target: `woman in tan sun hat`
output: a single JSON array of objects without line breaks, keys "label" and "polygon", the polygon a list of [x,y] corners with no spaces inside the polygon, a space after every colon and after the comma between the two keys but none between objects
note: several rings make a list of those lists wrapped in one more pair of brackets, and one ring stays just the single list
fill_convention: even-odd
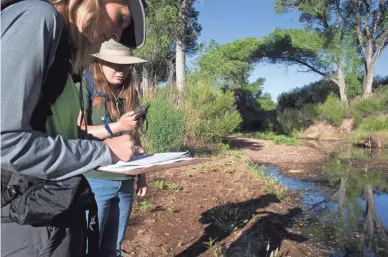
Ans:
[{"label": "woman in tan sun hat", "polygon": [[[85,116],[88,120],[87,129],[88,133],[101,140],[131,131],[135,139],[137,147],[140,148],[140,141],[136,132],[137,122],[133,111],[139,102],[133,81],[133,72],[135,64],[145,63],[147,61],[133,56],[131,49],[113,40],[103,43],[98,54],[94,54],[94,62],[92,66],[92,72],[84,72],[84,82],[89,90],[84,90],[84,96]],[[134,194],[134,177],[128,175],[109,173],[93,170],[85,174],[94,193],[97,204],[100,230],[100,246],[101,256],[121,256],[121,245],[131,211]],[[138,196],[144,196],[147,189],[145,175],[140,175],[137,179],[137,192]],[[84,124],[80,124],[83,130],[85,128]]]}]

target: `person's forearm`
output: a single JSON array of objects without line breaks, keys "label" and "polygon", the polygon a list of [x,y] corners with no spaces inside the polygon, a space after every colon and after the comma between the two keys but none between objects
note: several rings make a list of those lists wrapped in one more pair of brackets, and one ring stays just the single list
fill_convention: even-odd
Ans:
[{"label": "person's forearm", "polygon": [[[104,140],[110,137],[110,135],[103,125],[93,126],[88,125],[87,127],[88,133],[93,135],[93,136],[102,140]],[[109,123],[109,126],[113,134],[117,134],[121,132],[122,132],[118,123],[116,122],[112,122],[114,123]],[[82,129],[85,130],[85,128],[86,127],[82,126]]]},{"label": "person's forearm", "polygon": [[107,145],[102,142],[89,140],[65,140],[59,136],[52,138],[40,132],[33,131],[31,132],[9,132],[1,134],[1,167],[4,169],[39,178],[51,180],[58,180],[81,174],[100,166],[112,164],[112,158],[111,153]]}]

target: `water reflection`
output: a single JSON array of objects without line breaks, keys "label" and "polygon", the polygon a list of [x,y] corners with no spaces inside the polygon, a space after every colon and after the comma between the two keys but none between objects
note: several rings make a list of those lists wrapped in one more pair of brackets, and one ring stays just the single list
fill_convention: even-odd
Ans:
[{"label": "water reflection", "polygon": [[276,177],[280,183],[294,190],[302,190],[302,203],[308,214],[300,224],[303,234],[307,236],[314,242],[324,248],[335,249],[330,256],[388,256],[388,175],[374,172],[366,167],[362,168],[355,168],[348,165],[347,160],[342,158],[341,154],[335,154],[325,168],[325,176],[320,183],[286,177],[277,171],[273,165],[266,168],[266,173]]}]

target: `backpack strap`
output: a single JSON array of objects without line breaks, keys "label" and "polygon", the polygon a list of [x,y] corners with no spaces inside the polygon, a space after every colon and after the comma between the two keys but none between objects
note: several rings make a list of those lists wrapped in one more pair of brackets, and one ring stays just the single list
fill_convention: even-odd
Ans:
[{"label": "backpack strap", "polygon": [[108,98],[107,94],[103,92],[97,91],[93,76],[93,72],[85,71],[84,70],[83,75],[86,80],[87,84],[87,89],[89,93],[90,99],[89,98],[90,105],[91,107],[94,100],[96,96],[105,98],[104,99],[105,105],[105,113],[103,117],[101,117],[104,127],[111,137],[115,137],[112,131],[109,126],[110,119],[108,110],[107,106],[107,102]]},{"label": "backpack strap", "polygon": [[3,207],[5,206],[11,201],[15,198],[17,197],[18,193],[16,189],[11,186],[9,186],[9,183],[13,174],[13,172],[7,170],[1,169],[1,192],[2,190],[1,197],[1,207]]},{"label": "backpack strap", "polygon": [[1,3],[0,10],[2,10],[6,8],[11,5],[21,1],[22,0],[1,0]]},{"label": "backpack strap", "polygon": [[94,82],[93,73],[89,71],[84,71],[83,73],[83,77],[85,78],[87,83],[86,87],[89,93],[90,99],[89,97],[90,104],[90,106],[93,102],[97,92],[95,83]]},{"label": "backpack strap", "polygon": [[7,205],[13,200],[24,193],[29,187],[33,184],[41,183],[43,180],[37,178],[24,175],[23,176],[8,170],[1,169],[1,184],[2,188],[1,197],[1,208]]}]

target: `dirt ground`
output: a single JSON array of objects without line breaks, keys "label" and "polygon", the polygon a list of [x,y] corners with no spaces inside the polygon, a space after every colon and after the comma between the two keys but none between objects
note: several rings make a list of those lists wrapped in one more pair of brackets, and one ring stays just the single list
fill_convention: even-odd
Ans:
[{"label": "dirt ground", "polygon": [[130,220],[123,246],[127,256],[141,257],[146,256],[256,256],[268,256],[279,247],[279,256],[329,256],[325,250],[315,248],[309,244],[309,239],[298,232],[297,219],[302,212],[293,198],[287,193],[281,196],[264,190],[264,181],[247,168],[246,158],[262,163],[271,163],[277,165],[285,171],[312,169],[325,158],[325,154],[315,149],[307,147],[292,147],[275,145],[268,141],[235,138],[232,142],[232,146],[243,151],[231,151],[218,157],[213,157],[207,162],[200,164],[148,174],[149,190],[147,196],[143,198],[137,198]]},{"label": "dirt ground", "polygon": [[297,176],[300,178],[313,179],[318,178],[321,176],[323,164],[326,160],[328,155],[327,152],[312,147],[304,146],[293,146],[277,145],[270,141],[246,138],[231,137],[230,139],[233,147],[237,149],[241,149],[248,158],[254,162],[259,163],[276,165],[278,169],[290,176]]}]

